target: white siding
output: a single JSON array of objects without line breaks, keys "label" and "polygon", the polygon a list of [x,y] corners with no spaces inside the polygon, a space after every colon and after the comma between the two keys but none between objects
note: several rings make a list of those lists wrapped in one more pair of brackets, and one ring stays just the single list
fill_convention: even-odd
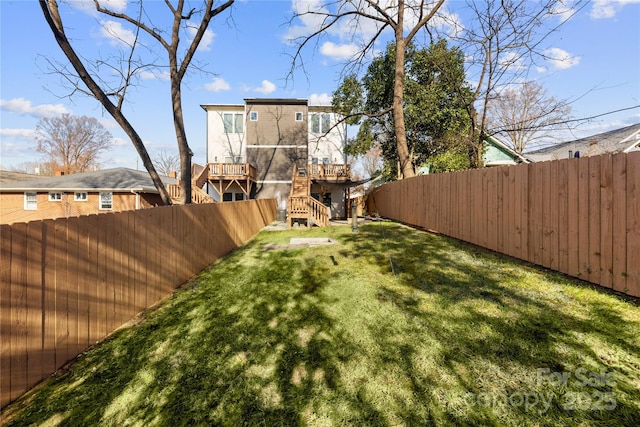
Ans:
[{"label": "white siding", "polygon": [[[240,105],[231,105],[227,106],[207,106],[207,163],[228,163],[229,158],[236,156],[242,156],[242,162],[246,162],[246,119],[244,106]],[[225,133],[223,120],[224,114],[241,114],[244,120],[243,133]]]},{"label": "white siding", "polygon": [[[337,114],[309,106],[309,134],[308,149],[309,163],[312,163],[312,158],[318,158],[318,163],[323,164],[323,159],[328,158],[330,164],[345,164],[344,152],[346,137],[346,125],[342,124],[335,126],[339,118]],[[313,128],[312,117],[315,114],[329,114],[330,120],[330,130],[327,134],[319,133],[312,133],[312,126]]]}]

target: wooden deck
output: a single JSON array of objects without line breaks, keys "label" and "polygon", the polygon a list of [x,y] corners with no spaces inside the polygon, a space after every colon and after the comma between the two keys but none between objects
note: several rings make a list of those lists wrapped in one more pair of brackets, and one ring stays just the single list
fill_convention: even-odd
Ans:
[{"label": "wooden deck", "polygon": [[246,180],[255,181],[257,176],[256,169],[254,166],[248,163],[208,163],[208,178],[211,180]]},{"label": "wooden deck", "polygon": [[345,181],[351,178],[350,165],[340,164],[308,164],[309,177],[313,180],[338,181]]}]

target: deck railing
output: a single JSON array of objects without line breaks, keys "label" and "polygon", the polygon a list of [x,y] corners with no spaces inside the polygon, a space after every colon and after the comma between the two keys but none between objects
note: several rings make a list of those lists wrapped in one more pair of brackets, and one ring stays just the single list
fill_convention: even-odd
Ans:
[{"label": "deck railing", "polygon": [[329,225],[329,219],[328,208],[323,204],[312,197],[304,196],[295,196],[289,198],[289,212],[290,218],[302,218],[307,220],[307,226],[311,226],[311,221],[319,226],[325,226]]},{"label": "deck railing", "polygon": [[209,165],[205,165],[197,174],[193,174],[192,179],[192,187],[196,187],[201,189],[207,181],[207,180],[209,173]]},{"label": "deck railing", "polygon": [[350,176],[350,165],[342,164],[309,164],[309,176],[313,179],[348,179]]},{"label": "deck railing", "polygon": [[256,176],[256,170],[254,166],[248,163],[209,163],[209,178],[224,179],[250,179],[255,180]]},{"label": "deck railing", "polygon": [[[192,187],[192,203],[200,204],[203,203],[215,203],[215,200],[207,193],[203,190],[196,187]],[[166,187],[172,200],[179,201],[181,192],[179,185],[175,184],[171,184]]]}]

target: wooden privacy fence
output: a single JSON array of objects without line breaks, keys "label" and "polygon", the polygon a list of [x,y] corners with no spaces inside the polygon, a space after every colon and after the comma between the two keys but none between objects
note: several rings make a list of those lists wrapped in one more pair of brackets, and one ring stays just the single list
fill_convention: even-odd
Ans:
[{"label": "wooden privacy fence", "polygon": [[276,218],[276,200],[251,200],[242,202],[162,207],[143,210],[22,223],[0,226],[1,263],[0,280],[0,408],[7,404],[137,314],[169,295],[174,289],[220,257],[242,244]]},{"label": "wooden privacy fence", "polygon": [[543,266],[633,296],[640,297],[640,152],[599,156],[423,176],[389,183],[373,190],[368,205],[382,216],[431,230]]}]

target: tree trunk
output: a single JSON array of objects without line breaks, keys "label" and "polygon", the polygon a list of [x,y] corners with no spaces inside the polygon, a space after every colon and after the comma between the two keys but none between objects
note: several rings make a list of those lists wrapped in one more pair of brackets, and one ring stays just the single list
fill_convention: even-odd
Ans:
[{"label": "tree trunk", "polygon": [[[172,78],[172,85],[171,93],[173,109],[173,115],[174,125],[180,157],[180,202],[183,204],[190,204],[192,201],[192,159],[193,153],[188,144],[184,125],[182,108],[180,83],[177,76]],[[174,78],[179,81],[174,82]]]},{"label": "tree trunk", "polygon": [[398,7],[398,21],[395,29],[396,51],[393,102],[393,112],[396,141],[399,163],[399,172],[403,179],[415,176],[413,165],[407,142],[404,109],[405,64],[405,42],[403,36],[403,29],[404,1],[400,0]]},{"label": "tree trunk", "polygon": [[71,46],[64,32],[64,28],[58,10],[56,0],[40,0],[40,5],[46,20],[55,37],[56,41],[82,80],[94,96],[103,106],[116,121],[130,138],[162,199],[165,205],[171,205],[171,198],[163,183],[154,167],[142,140],[133,127],[122,113],[110,100],[90,75],[77,55]]}]

